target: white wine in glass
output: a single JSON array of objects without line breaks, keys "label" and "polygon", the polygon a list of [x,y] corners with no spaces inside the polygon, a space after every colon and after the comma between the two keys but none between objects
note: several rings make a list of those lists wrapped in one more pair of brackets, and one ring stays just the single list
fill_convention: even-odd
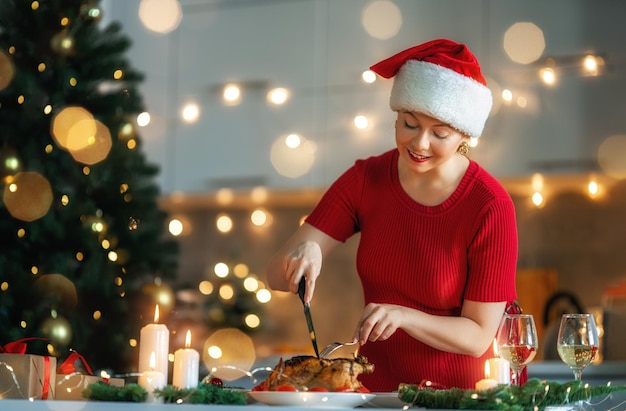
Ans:
[{"label": "white wine in glass", "polygon": [[535,324],[533,316],[528,314],[504,314],[501,320],[499,328],[496,337],[498,348],[498,352],[501,357],[508,360],[513,371],[515,384],[520,386],[520,376],[525,366],[533,360],[537,352],[538,346],[538,338]]},{"label": "white wine in glass", "polygon": [[572,369],[576,380],[581,380],[583,369],[593,362],[597,354],[599,347],[599,342],[597,330],[593,315],[589,314],[564,314],[561,319],[557,342],[557,351],[562,361]]}]

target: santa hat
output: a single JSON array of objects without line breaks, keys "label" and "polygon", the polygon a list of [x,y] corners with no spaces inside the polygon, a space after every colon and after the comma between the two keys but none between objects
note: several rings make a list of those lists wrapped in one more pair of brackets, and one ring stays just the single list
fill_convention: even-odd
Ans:
[{"label": "santa hat", "polygon": [[415,111],[431,116],[472,137],[480,136],[492,106],[492,95],[481,72],[478,61],[465,45],[446,39],[438,39],[405,50],[374,65],[370,69],[386,79],[395,77],[390,98],[391,109],[395,111]]}]

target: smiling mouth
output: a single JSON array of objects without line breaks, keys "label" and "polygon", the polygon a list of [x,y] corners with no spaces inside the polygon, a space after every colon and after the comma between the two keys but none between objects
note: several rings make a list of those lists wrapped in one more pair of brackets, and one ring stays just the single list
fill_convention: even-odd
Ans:
[{"label": "smiling mouth", "polygon": [[426,160],[431,157],[419,155],[409,150],[407,150],[409,154],[410,157],[416,160],[422,161]]}]

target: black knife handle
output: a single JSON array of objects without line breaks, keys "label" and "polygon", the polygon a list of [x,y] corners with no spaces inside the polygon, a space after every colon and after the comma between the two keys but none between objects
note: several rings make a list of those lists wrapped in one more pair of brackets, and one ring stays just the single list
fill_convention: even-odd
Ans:
[{"label": "black knife handle", "polygon": [[298,290],[298,294],[302,302],[303,304],[304,302],[304,297],[306,289],[306,278],[304,277],[302,277],[299,283]]}]

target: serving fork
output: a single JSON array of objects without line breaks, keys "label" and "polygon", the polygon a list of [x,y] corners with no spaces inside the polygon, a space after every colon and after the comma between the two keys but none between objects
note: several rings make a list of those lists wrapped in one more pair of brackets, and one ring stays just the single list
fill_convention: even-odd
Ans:
[{"label": "serving fork", "polygon": [[[320,351],[319,357],[322,358],[327,358],[335,351],[345,346],[350,346],[358,344],[358,342],[334,342],[329,344]],[[359,347],[357,346],[355,351],[354,352],[354,356],[356,357]]]}]

